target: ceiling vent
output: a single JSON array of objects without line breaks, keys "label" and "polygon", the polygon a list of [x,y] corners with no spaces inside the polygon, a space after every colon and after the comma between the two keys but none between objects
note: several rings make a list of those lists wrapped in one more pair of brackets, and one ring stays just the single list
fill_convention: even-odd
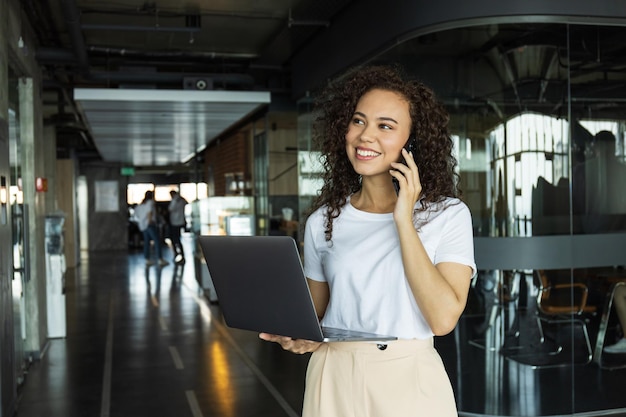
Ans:
[{"label": "ceiling vent", "polygon": [[213,90],[213,83],[212,79],[204,77],[185,77],[183,80],[183,88],[186,90]]}]

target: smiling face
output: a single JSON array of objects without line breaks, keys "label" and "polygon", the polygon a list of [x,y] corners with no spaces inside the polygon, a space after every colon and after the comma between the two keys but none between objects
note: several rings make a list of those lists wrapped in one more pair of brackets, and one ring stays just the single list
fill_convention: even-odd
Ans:
[{"label": "smiling face", "polygon": [[410,135],[411,121],[408,102],[402,95],[388,90],[374,89],[364,94],[357,103],[354,114],[349,124],[348,131],[345,136],[347,155],[356,172],[364,177],[384,176],[388,180],[391,163],[399,160],[401,150]]}]

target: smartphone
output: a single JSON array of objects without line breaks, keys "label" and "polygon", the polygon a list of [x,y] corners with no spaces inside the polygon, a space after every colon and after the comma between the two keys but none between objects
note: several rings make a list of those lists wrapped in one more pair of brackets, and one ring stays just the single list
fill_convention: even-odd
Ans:
[{"label": "smartphone", "polygon": [[[412,153],[415,158],[417,147],[417,140],[415,136],[411,135],[407,141],[404,147],[407,151]],[[400,189],[400,188],[398,180],[394,177],[392,177],[392,183],[393,183],[396,194],[398,194]],[[406,162],[403,157],[401,162],[405,164],[406,166]]]}]

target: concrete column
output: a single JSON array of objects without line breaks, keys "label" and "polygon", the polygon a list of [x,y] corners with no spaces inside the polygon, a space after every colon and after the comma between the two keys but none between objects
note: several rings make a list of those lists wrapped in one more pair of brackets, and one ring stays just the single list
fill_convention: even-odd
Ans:
[{"label": "concrete column", "polygon": [[31,353],[34,358],[38,358],[42,349],[45,344],[47,335],[46,304],[45,235],[46,193],[36,191],[36,177],[46,178],[44,153],[50,153],[49,145],[45,145],[41,131],[41,118],[35,116],[41,113],[41,109],[35,108],[40,105],[35,99],[35,91],[33,78],[21,78],[19,84],[21,151],[22,149],[22,180],[25,210],[28,216],[28,229],[24,232],[28,235],[29,266],[29,280],[24,287],[25,297],[26,335],[25,350]]},{"label": "concrete column", "polygon": [[[0,355],[0,417],[13,415],[17,396],[15,380],[15,359],[12,290],[12,237],[10,211],[7,202],[0,204]],[[9,51],[7,40],[9,29],[9,5],[7,0],[0,0],[0,176],[3,180],[5,187],[9,186],[10,178],[8,111],[8,95],[9,91],[8,78],[8,55]]]},{"label": "concrete column", "polygon": [[[6,42],[8,29],[8,7],[7,0],[0,0],[0,116],[3,120],[8,121],[8,46]],[[4,161],[4,157],[0,156],[0,161]],[[8,165],[8,154],[6,164]]]}]

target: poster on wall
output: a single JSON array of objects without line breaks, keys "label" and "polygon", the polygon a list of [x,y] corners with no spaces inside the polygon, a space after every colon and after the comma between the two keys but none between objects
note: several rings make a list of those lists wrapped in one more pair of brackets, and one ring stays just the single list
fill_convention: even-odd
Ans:
[{"label": "poster on wall", "polygon": [[95,212],[119,212],[119,189],[117,181],[95,181]]}]

